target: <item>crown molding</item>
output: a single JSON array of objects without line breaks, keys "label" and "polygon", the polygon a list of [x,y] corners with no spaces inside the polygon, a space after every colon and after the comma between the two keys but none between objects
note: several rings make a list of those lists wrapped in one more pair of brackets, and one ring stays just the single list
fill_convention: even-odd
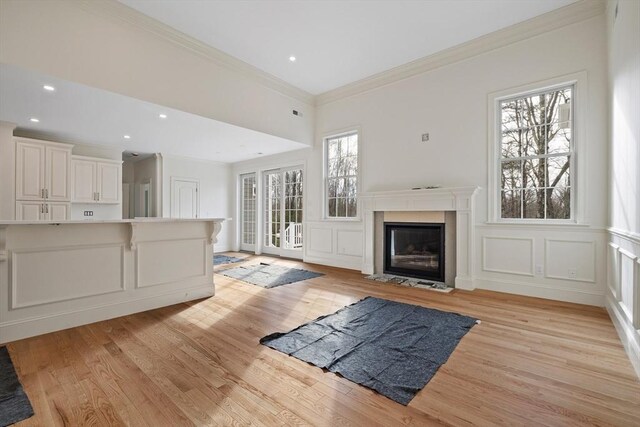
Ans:
[{"label": "crown molding", "polygon": [[316,96],[316,105],[318,106],[356,95],[409,78],[416,75],[498,49],[566,26],[586,20],[604,13],[606,8],[604,0],[581,0],[569,5],[466,42],[425,57],[323,93]]},{"label": "crown molding", "polygon": [[262,70],[221,51],[181,32],[169,26],[115,0],[65,0],[68,4],[78,7],[89,13],[128,24],[151,33],[173,43],[217,64],[254,80],[266,87],[310,105],[314,105],[315,96],[288,83]]}]

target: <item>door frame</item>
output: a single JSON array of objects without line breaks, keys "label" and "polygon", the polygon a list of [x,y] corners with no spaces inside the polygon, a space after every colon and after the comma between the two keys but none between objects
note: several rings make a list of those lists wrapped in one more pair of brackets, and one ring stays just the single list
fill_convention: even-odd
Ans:
[{"label": "door frame", "polygon": [[[261,171],[262,183],[260,191],[262,194],[262,201],[260,209],[262,215],[260,231],[263,237],[262,241],[261,250],[263,253],[297,259],[303,259],[305,250],[305,230],[304,224],[306,216],[306,177],[306,169],[304,163],[299,163],[275,168],[266,169]],[[293,170],[302,170],[302,190],[303,234],[303,246],[299,249],[286,249],[282,248],[282,242],[284,237],[285,211],[284,185],[285,187],[284,173]],[[280,203],[280,247],[277,248],[264,246],[264,237],[266,230],[266,218],[264,218],[267,200],[266,195],[266,175],[272,173],[279,173],[281,177],[281,183],[280,188],[281,192]]]},{"label": "door frame", "polygon": [[170,176],[170,218],[176,218],[176,214],[174,206],[175,192],[175,186],[177,182],[190,182],[196,184],[196,218],[199,218],[200,206],[200,180],[194,178],[186,177],[174,176]]}]

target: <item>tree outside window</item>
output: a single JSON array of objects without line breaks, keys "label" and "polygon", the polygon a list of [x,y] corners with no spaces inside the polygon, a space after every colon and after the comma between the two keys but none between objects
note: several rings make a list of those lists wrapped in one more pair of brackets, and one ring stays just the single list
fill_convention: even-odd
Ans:
[{"label": "tree outside window", "polygon": [[571,219],[571,183],[572,179],[571,160],[573,153],[572,135],[573,125],[572,111],[573,85],[562,88],[500,101],[499,106],[501,131],[498,135],[500,149],[501,219]]},{"label": "tree outside window", "polygon": [[327,217],[332,218],[352,218],[357,216],[357,186],[358,164],[358,134],[355,132],[349,133],[325,139],[326,149],[326,207]]}]

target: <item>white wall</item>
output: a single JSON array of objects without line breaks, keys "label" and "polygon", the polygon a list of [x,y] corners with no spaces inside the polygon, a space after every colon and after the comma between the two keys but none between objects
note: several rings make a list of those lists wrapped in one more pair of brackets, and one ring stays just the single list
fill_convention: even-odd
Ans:
[{"label": "white wall", "polygon": [[[306,260],[356,269],[361,268],[362,226],[359,221],[327,221],[322,218],[322,137],[343,130],[360,128],[361,166],[361,191],[395,190],[434,184],[448,187],[474,185],[483,187],[477,199],[475,283],[477,287],[599,305],[603,305],[606,271],[604,260],[606,214],[606,42],[605,19],[602,15],[571,25],[359,94],[316,107],[316,135],[313,149],[301,151],[298,157],[306,163]],[[494,92],[586,70],[588,83],[584,100],[587,113],[583,125],[588,139],[582,142],[588,192],[585,196],[587,225],[570,227],[546,226],[499,226],[487,223],[488,94]],[[237,163],[233,173],[261,168],[266,163],[278,165],[278,155],[261,160]],[[570,278],[565,264],[554,262],[562,258],[578,270],[577,281]],[[522,239],[522,251],[513,251],[514,239]],[[421,143],[422,132],[430,132],[431,141]],[[535,265],[543,265],[543,275],[535,274]],[[289,154],[280,157],[284,163],[292,160]],[[504,269],[504,264],[513,265],[515,269]],[[567,257],[568,252],[579,254],[574,257]]]},{"label": "white wall", "polygon": [[0,219],[9,220],[15,219],[15,143],[13,135],[16,124],[0,121]]},{"label": "white wall", "polygon": [[[640,377],[640,43],[640,2],[633,0],[609,1],[607,13],[609,44],[609,75],[610,131],[608,139],[609,153],[609,205],[610,211],[609,230],[607,307],[636,371]],[[618,10],[616,18],[616,5]]]},{"label": "white wall", "polygon": [[162,156],[162,216],[170,218],[171,210],[171,178],[174,177],[195,179],[199,181],[199,218],[233,218],[230,222],[225,221],[218,237],[218,243],[213,246],[216,252],[230,251],[235,217],[232,207],[232,193],[233,185],[231,179],[231,165],[222,163],[170,156]]},{"label": "white wall", "polygon": [[[312,142],[314,109],[309,95],[258,70],[192,40],[115,1],[35,0],[30,1],[4,0],[0,2],[0,62],[35,70],[53,76],[255,130],[308,144]],[[303,118],[291,115],[294,108],[305,113]]]}]

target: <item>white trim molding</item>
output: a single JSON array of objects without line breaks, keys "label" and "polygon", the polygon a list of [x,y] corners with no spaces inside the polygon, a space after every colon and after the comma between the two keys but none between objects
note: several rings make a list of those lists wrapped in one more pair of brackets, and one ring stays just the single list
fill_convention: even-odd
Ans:
[{"label": "white trim molding", "polygon": [[552,31],[604,14],[605,10],[604,2],[597,0],[582,0],[503,29],[452,47],[428,56],[326,92],[316,96],[316,106],[322,105],[379,88],[429,71],[479,55]]},{"label": "white trim molding", "polygon": [[418,190],[409,190],[374,192],[362,194],[360,198],[364,225],[363,245],[364,255],[361,273],[368,274],[374,274],[375,229],[374,218],[375,212],[395,211],[456,211],[456,269],[455,288],[470,290],[474,289],[473,276],[475,270],[474,241],[475,230],[474,213],[474,198],[480,188],[472,186]]},{"label": "white trim molding", "polygon": [[142,29],[175,44],[219,65],[257,81],[264,86],[310,105],[314,105],[314,96],[309,93],[290,84],[272,75],[192,37],[117,1],[75,0],[67,0],[69,4],[82,9],[90,13],[129,24]]}]

